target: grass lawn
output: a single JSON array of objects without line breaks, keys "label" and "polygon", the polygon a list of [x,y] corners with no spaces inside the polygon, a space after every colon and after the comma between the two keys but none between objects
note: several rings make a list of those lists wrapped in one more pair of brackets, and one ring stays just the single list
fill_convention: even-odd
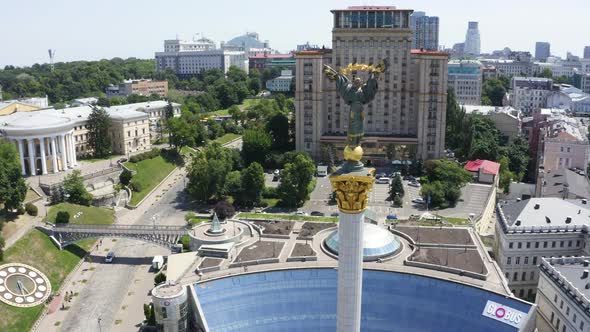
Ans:
[{"label": "grass lawn", "polygon": [[222,145],[227,143],[231,141],[240,137],[241,137],[241,135],[230,133],[228,133],[218,138],[213,141]]},{"label": "grass lawn", "polygon": [[134,205],[138,203],[157,185],[177,166],[174,163],[166,161],[162,156],[158,156],[158,157],[141,161],[137,163],[126,162],[125,164],[128,168],[137,172],[133,177],[132,181],[139,181],[142,189],[140,192],[133,192],[130,204]]},{"label": "grass lawn", "polygon": [[180,150],[180,154],[184,156],[188,155],[190,153],[195,154],[196,152],[197,151],[187,146],[183,146]]},{"label": "grass lawn", "polygon": [[[260,102],[261,99],[246,99],[244,100],[243,100],[242,104],[238,105],[241,109],[243,109],[256,104]],[[219,110],[205,113],[205,116],[211,116],[216,115],[221,116],[225,116],[229,115],[229,113],[228,109],[223,109]]]},{"label": "grass lawn", "polygon": [[[33,229],[26,234],[4,253],[4,259],[0,264],[15,262],[31,265],[46,274],[50,281],[52,286],[52,293],[58,290],[64,279],[72,270],[86,253],[96,240],[90,239],[80,241],[75,245],[71,245],[67,249],[60,251],[45,234],[40,231]],[[0,331],[7,332],[15,332],[28,331],[40,315],[44,307],[43,305],[30,308],[18,308],[0,302]]]},{"label": "grass lawn", "polygon": [[469,225],[469,220],[467,219],[461,218],[457,218],[440,216],[442,219],[454,225],[458,226],[462,226]]},{"label": "grass lawn", "polygon": [[328,217],[304,216],[285,214],[278,214],[256,213],[250,213],[242,212],[237,215],[238,218],[251,218],[273,220],[289,220],[306,221],[329,222],[337,222],[339,217]]},{"label": "grass lawn", "polygon": [[277,204],[280,200],[276,198],[262,198],[262,201],[266,203],[268,208],[271,208],[276,207]]},{"label": "grass lawn", "polygon": [[[75,224],[112,224],[114,221],[114,211],[109,209],[101,208],[90,206],[89,207],[68,203],[61,203],[51,207],[45,220],[51,223],[55,223],[56,214],[60,211],[67,211],[70,215],[70,223]],[[79,212],[83,212],[78,218],[74,218],[74,215]]]},{"label": "grass lawn", "polygon": [[80,161],[88,162],[90,163],[105,160],[107,160],[113,157],[117,156],[119,155],[112,154],[114,155],[110,155],[103,158],[96,158],[92,157],[84,158],[80,158]]}]

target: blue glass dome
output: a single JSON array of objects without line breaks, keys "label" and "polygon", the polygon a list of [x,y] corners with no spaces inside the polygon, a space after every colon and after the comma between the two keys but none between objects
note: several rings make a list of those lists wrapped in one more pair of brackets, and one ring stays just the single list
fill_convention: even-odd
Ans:
[{"label": "blue glass dome", "polygon": [[[264,272],[233,276],[195,284],[194,289],[210,332],[296,332],[305,331],[336,332],[337,294],[337,270],[316,268]],[[488,301],[493,301],[520,311],[527,315],[523,318],[523,325],[534,318],[534,310],[529,303],[465,284],[406,273],[364,270],[361,317],[361,332],[413,332],[422,331],[455,332],[518,332],[519,328],[482,315]]]},{"label": "blue glass dome", "polygon": [[[379,258],[393,255],[395,253],[401,248],[401,244],[397,237],[387,230],[371,223],[365,223],[363,231],[363,261],[373,261]],[[338,255],[338,230],[335,230],[326,238],[325,243],[326,248],[335,255]]]}]

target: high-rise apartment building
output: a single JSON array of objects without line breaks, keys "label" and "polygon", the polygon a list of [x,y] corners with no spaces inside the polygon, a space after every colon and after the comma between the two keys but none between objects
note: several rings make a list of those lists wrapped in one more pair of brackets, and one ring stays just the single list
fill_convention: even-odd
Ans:
[{"label": "high-rise apartment building", "polygon": [[[296,145],[297,150],[306,152],[319,159],[323,145],[332,145],[340,150],[344,149],[350,108],[339,96],[334,83],[328,80],[323,73],[323,65],[327,64],[337,69],[352,63],[378,64],[382,59],[387,59],[390,65],[387,71],[378,78],[378,94],[364,109],[364,136],[362,144],[366,161],[374,165],[383,164],[392,159],[428,159],[439,158],[443,153],[446,106],[447,72],[448,55],[442,52],[411,49],[410,10],[404,10],[393,7],[355,6],[340,10],[333,10],[334,26],[332,32],[333,50],[307,50],[296,54]],[[386,152],[395,150],[394,155]]]},{"label": "high-rise apartment building", "polygon": [[586,59],[590,59],[590,46],[586,46],[584,47],[583,58]]},{"label": "high-rise apartment building", "polygon": [[448,63],[448,87],[452,88],[455,94],[457,102],[464,105],[481,105],[482,77],[482,65],[479,61],[469,60],[453,60]]},{"label": "high-rise apartment building", "polygon": [[550,55],[550,43],[546,42],[536,42],[535,49],[535,57],[538,61],[545,62],[547,61],[547,59]]},{"label": "high-rise apartment building", "polygon": [[248,72],[248,57],[244,50],[235,50],[217,49],[215,44],[212,40],[205,38],[189,41],[185,41],[177,39],[164,41],[164,52],[155,52],[156,68],[158,71],[170,69],[180,76],[189,76],[198,74],[203,71],[216,68],[221,69],[225,72],[233,65],[247,72]]},{"label": "high-rise apartment building", "polygon": [[468,22],[468,29],[466,35],[464,50],[464,53],[470,55],[479,55],[481,50],[480,39],[480,33],[478,27],[478,22]]},{"label": "high-rise apartment building", "polygon": [[439,44],[439,18],[435,16],[426,16],[424,12],[414,12],[410,17],[410,24],[412,31],[412,47],[415,49],[438,50]]}]

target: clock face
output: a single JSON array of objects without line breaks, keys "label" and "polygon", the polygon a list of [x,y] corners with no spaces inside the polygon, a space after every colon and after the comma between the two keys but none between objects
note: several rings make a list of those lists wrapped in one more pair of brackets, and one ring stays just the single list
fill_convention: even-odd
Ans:
[{"label": "clock face", "polygon": [[4,302],[10,305],[20,307],[29,307],[36,306],[43,303],[47,299],[51,292],[51,284],[45,275],[38,270],[30,266],[17,263],[10,263],[0,266],[0,301]]}]

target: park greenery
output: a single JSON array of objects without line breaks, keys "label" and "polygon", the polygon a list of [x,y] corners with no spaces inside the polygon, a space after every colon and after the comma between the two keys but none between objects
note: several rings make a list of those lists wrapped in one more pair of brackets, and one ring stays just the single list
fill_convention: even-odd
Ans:
[{"label": "park greenery", "polygon": [[133,156],[128,163],[123,164],[129,169],[136,172],[129,180],[128,185],[134,192],[129,203],[133,205],[138,203],[159,184],[162,180],[168,176],[177,165],[179,161],[178,154],[165,150],[153,149],[150,151],[139,155]]},{"label": "park greenery", "polygon": [[111,136],[109,132],[112,122],[110,115],[103,108],[94,106],[90,114],[86,123],[88,130],[88,141],[93,153],[93,158],[103,158],[111,155],[112,147]]},{"label": "park greenery", "polygon": [[503,104],[504,97],[509,88],[510,84],[510,79],[505,77],[500,77],[496,78],[489,78],[484,81],[482,87],[482,97],[481,101],[482,105],[502,106]]},{"label": "park greenery", "polygon": [[403,203],[402,197],[403,198],[405,194],[403,187],[402,180],[400,175],[396,175],[392,180],[390,185],[389,194],[389,200],[391,200],[396,207],[401,207]]},{"label": "park greenery", "polygon": [[25,181],[22,177],[21,172],[22,172],[18,153],[15,145],[5,140],[0,140],[0,205],[4,213],[17,209],[22,205],[27,191],[27,187]]},{"label": "park greenery", "polygon": [[69,203],[61,203],[51,206],[45,219],[46,222],[53,223],[60,223],[60,214],[64,215],[65,214],[69,215],[69,223],[82,224],[112,224],[114,221],[114,211],[110,209],[102,208],[91,206],[87,206]]},{"label": "park greenery", "polygon": [[425,163],[426,176],[422,177],[422,185],[421,194],[431,208],[444,208],[454,206],[461,195],[460,188],[472,180],[472,174],[466,170],[458,163],[452,160],[432,160]]},{"label": "park greenery", "polygon": [[522,137],[517,137],[510,142],[503,136],[490,119],[480,115],[467,115],[464,109],[458,105],[453,91],[450,88],[447,95],[446,141],[447,147],[453,150],[456,158],[460,161],[479,159],[484,159],[498,162],[505,156],[508,160],[507,168],[511,171],[513,175],[512,179],[516,181],[522,181],[526,176],[530,158],[528,143],[526,139]]},{"label": "park greenery", "polygon": [[51,197],[51,204],[57,204],[63,202],[67,202],[75,204],[89,206],[92,201],[92,196],[86,189],[83,183],[84,179],[81,175],[80,170],[74,170],[73,172],[67,175],[59,186],[52,188]]}]

